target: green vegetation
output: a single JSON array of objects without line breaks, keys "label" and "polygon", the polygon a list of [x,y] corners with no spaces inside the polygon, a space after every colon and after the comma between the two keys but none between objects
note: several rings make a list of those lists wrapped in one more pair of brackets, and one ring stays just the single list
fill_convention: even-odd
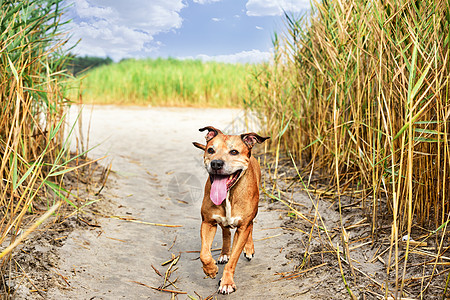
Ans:
[{"label": "green vegetation", "polygon": [[103,65],[107,65],[113,63],[112,59],[108,57],[107,58],[86,56],[82,57],[81,57],[69,55],[68,63],[67,64],[67,68],[68,72],[76,76],[81,73],[85,72]]},{"label": "green vegetation", "polygon": [[128,59],[118,63],[96,68],[86,73],[86,77],[81,81],[83,93],[83,99],[85,103],[107,104],[185,106],[216,107],[241,107],[246,93],[247,85],[246,81],[253,67],[248,65],[230,64],[211,62],[202,62],[197,60],[153,59],[140,60]]},{"label": "green vegetation", "polygon": [[[351,190],[350,194],[360,200],[359,205],[371,211],[372,234],[375,239],[380,226],[392,225],[389,267],[386,272],[395,273],[395,287],[391,290],[398,298],[405,283],[405,272],[408,254],[400,260],[399,241],[403,235],[410,235],[414,227],[423,226],[432,229],[427,238],[434,237],[438,247],[435,263],[440,255],[449,218],[450,170],[449,118],[450,82],[450,5],[448,1],[365,1],[361,0],[331,1],[314,1],[310,17],[298,19],[286,16],[286,35],[274,37],[275,60],[255,76],[258,86],[254,88],[250,106],[260,113],[275,146],[282,147],[297,159],[305,162],[302,174],[319,173],[332,183],[330,190],[334,190],[340,208],[340,195]],[[431,277],[421,282],[425,289]],[[341,235],[345,242],[345,230]]]},{"label": "green vegetation", "polygon": [[66,79],[61,71],[65,63],[65,59],[58,49],[62,42],[58,29],[61,13],[61,0],[51,1],[1,1],[0,46],[2,50],[0,56],[0,230],[0,244],[7,246],[10,242],[10,247],[2,249],[0,255],[1,275],[6,270],[16,269],[16,264],[9,265],[11,250],[32,230],[46,218],[50,216],[50,212],[36,222],[26,234],[20,235],[21,231],[30,226],[30,218],[24,221],[27,214],[37,218],[42,212],[35,206],[51,208],[53,213],[59,206],[61,198],[72,204],[66,197],[67,193],[62,186],[62,178],[66,172],[73,170],[68,166],[66,141],[64,135],[64,115],[66,103],[63,97],[64,86],[62,82]]}]

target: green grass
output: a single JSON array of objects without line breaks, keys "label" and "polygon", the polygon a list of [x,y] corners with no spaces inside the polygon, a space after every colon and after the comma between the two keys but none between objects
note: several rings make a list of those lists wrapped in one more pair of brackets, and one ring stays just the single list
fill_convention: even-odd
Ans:
[{"label": "green grass", "polygon": [[113,64],[99,67],[85,73],[82,80],[83,101],[87,103],[104,104],[139,105],[168,106],[222,107],[241,107],[247,91],[247,82],[254,65],[230,64],[214,62],[202,62],[198,60],[178,60],[170,59],[146,59],[140,60],[130,59]]}]

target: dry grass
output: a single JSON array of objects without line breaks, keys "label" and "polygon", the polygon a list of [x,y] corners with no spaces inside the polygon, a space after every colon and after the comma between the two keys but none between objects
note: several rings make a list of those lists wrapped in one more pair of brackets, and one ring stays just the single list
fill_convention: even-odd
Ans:
[{"label": "dry grass", "polygon": [[[396,279],[395,296],[403,288],[410,244],[406,244],[406,256],[399,262],[399,240],[404,235],[410,236],[413,224],[430,228],[430,234],[437,242],[437,258],[442,250],[449,216],[449,163],[450,159],[448,119],[450,115],[449,96],[450,64],[449,60],[450,24],[450,6],[448,1],[314,1],[310,17],[298,19],[286,16],[286,35],[274,37],[275,55],[274,61],[255,77],[260,84],[258,89],[252,91],[253,99],[250,106],[258,111],[266,122],[267,134],[271,135],[276,156],[282,148],[304,163],[300,175],[323,174],[330,184],[341,208],[341,195],[350,190],[359,192],[361,204],[371,210],[372,236],[376,240],[378,231],[386,220],[392,222],[390,251]],[[343,230],[342,241],[346,240]]]}]

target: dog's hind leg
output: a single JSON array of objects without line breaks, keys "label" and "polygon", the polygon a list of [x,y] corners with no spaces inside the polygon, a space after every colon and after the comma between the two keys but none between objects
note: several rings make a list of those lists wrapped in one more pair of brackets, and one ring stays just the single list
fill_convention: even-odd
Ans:
[{"label": "dog's hind leg", "polygon": [[230,256],[231,250],[230,252],[231,240],[231,234],[230,229],[229,227],[225,227],[221,225],[222,231],[222,235],[223,241],[221,253],[219,258],[218,261],[219,264],[226,264],[228,261]]},{"label": "dog's hind leg", "polygon": [[250,261],[254,256],[255,253],[253,240],[252,237],[252,230],[251,230],[248,237],[246,244],[245,244],[243,252],[244,252],[244,257],[248,260]]}]

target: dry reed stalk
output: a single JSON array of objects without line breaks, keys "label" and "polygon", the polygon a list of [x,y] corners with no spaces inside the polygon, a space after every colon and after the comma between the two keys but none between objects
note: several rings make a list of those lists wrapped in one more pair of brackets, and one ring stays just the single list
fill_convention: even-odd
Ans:
[{"label": "dry reed stalk", "polygon": [[353,293],[345,278],[345,277],[342,266],[341,261],[339,247],[339,242],[336,247],[337,251],[337,256],[340,273],[344,284],[346,288],[348,293],[352,299],[352,300],[356,300],[357,299],[355,295]]},{"label": "dry reed stalk", "polygon": [[0,253],[0,259],[7,255],[31,233],[40,225],[46,220],[61,206],[62,202],[59,202],[53,206],[44,214],[31,226],[24,233],[14,240],[14,242],[12,243]]},{"label": "dry reed stalk", "polygon": [[147,225],[157,226],[166,227],[183,227],[183,225],[175,225],[167,224],[157,223],[142,221],[135,219],[131,217],[112,216],[108,216],[96,213],[96,214],[101,215],[105,217],[109,217],[109,218],[121,220],[131,222]]},{"label": "dry reed stalk", "polygon": [[[308,269],[297,272],[290,272],[292,273],[288,275],[284,274],[280,274],[283,276],[280,278],[272,281],[277,281],[285,279],[287,280],[291,280],[300,276],[310,271],[327,265],[329,263],[323,263],[309,268]],[[278,275],[277,273],[276,275]]]},{"label": "dry reed stalk", "polygon": [[[62,203],[78,208],[69,198],[70,191],[64,189],[63,180],[67,173],[74,171],[77,167],[70,166],[78,157],[71,158],[68,134],[73,131],[73,127],[66,131],[65,114],[70,101],[64,97],[67,76],[64,71],[66,56],[60,47],[67,41],[59,28],[65,23],[60,20],[64,10],[61,0],[43,1],[17,1],[8,0],[0,2],[0,129],[0,244],[9,245],[0,255],[1,274],[17,268],[10,261],[11,251],[45,219],[53,215],[60,215]],[[35,214],[38,221],[30,226],[28,215]],[[9,293],[6,287],[2,285],[2,292]],[[41,207],[47,207],[47,212],[43,214]]]},{"label": "dry reed stalk", "polygon": [[[333,1],[312,1],[313,6],[310,15],[296,19],[286,14],[286,34],[274,38],[275,59],[254,77],[259,84],[259,90],[252,90],[252,108],[259,112],[269,135],[279,137],[273,147],[277,153],[283,150],[302,162],[299,174],[316,174],[326,175],[340,204],[340,197],[345,185],[361,192],[362,206],[371,208],[372,220],[372,237],[376,241],[382,219],[392,218],[388,265],[395,264],[395,287],[385,284],[385,298],[392,292],[395,298],[402,292],[410,247],[408,241],[402,272],[399,266],[399,237],[411,234],[414,223],[431,229],[441,250],[446,236],[450,202],[446,200],[450,187],[449,162],[450,155],[448,122],[450,115],[450,18],[450,3],[444,0],[430,1],[380,1],[370,2],[359,0]],[[387,199],[387,206],[382,205],[382,198]]]},{"label": "dry reed stalk", "polygon": [[152,289],[160,291],[167,292],[175,294],[187,294],[187,292],[172,290],[160,288],[153,287],[143,283],[136,281],[129,281],[146,287],[147,287]]}]

